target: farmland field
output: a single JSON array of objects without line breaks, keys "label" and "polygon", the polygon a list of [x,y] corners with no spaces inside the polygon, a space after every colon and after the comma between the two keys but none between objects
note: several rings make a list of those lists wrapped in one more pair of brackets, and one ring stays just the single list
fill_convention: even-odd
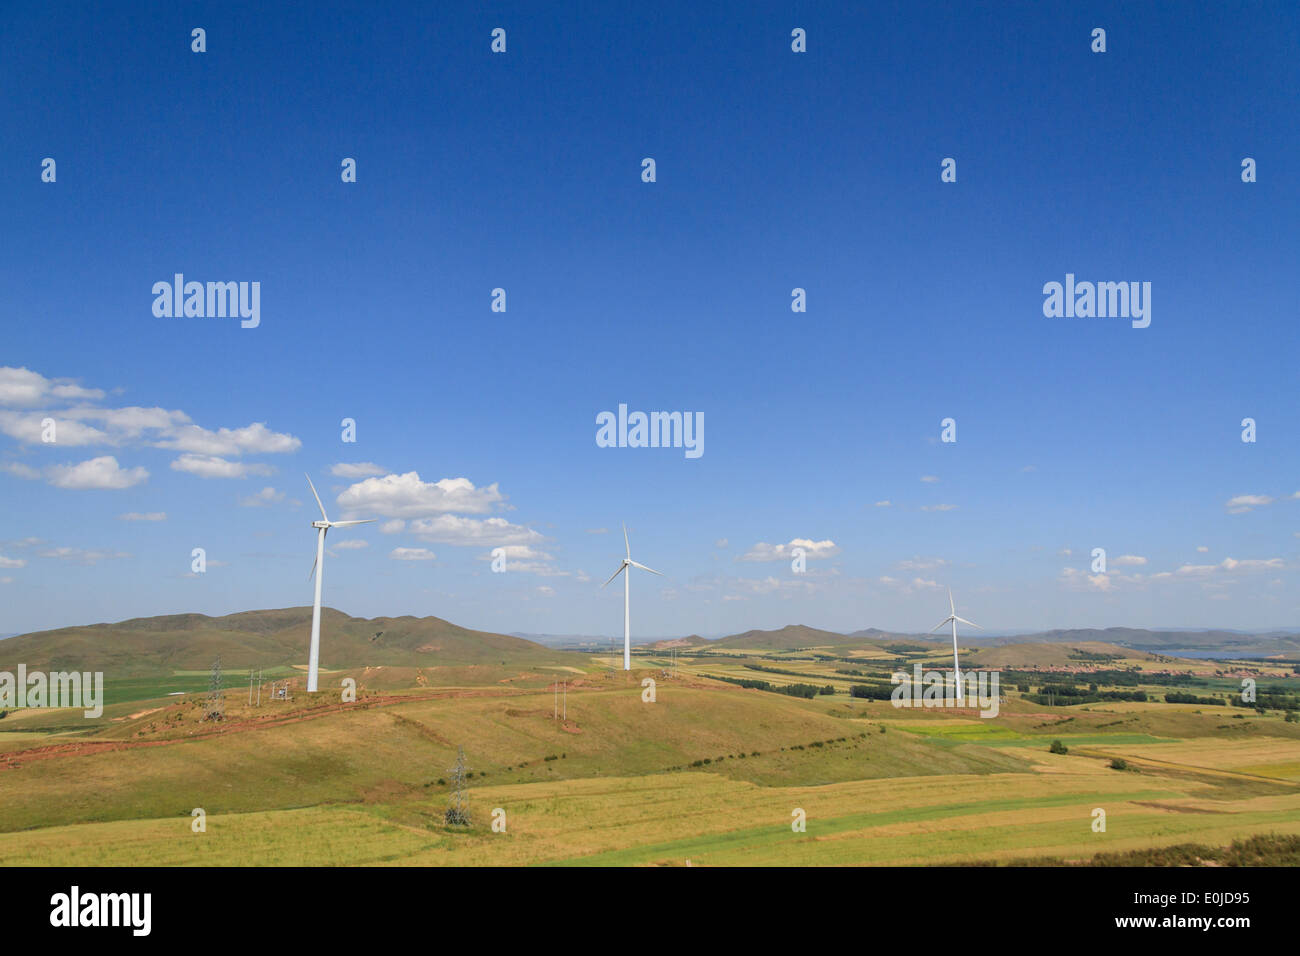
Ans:
[{"label": "farmland field", "polygon": [[[726,660],[683,657],[675,674],[654,655],[630,675],[609,672],[603,660],[529,668],[502,678],[496,669],[360,669],[361,681],[358,702],[344,705],[333,691],[249,707],[247,688],[227,691],[223,724],[203,722],[201,694],[131,700],[126,693],[95,722],[69,711],[17,711],[0,725],[0,865],[40,865],[72,857],[93,865],[799,865],[983,863],[1045,857],[1087,861],[1092,855],[1190,843],[1218,846],[1258,834],[1300,834],[1300,728],[1273,715],[1213,713],[1156,700],[1045,708],[1008,693],[996,718],[981,718],[974,709],[902,708],[849,695],[853,682],[886,679],[892,661],[784,660],[767,651]],[[469,828],[447,826],[448,776],[462,746],[468,763]],[[135,693],[163,693],[198,673],[134,679]],[[807,699],[782,692],[790,683],[834,687]],[[557,676],[568,680],[564,720],[555,717]],[[655,701],[642,699],[643,677],[657,680]],[[746,688],[716,678],[765,681],[770,689]],[[1093,829],[1097,811],[1105,813],[1105,831]],[[195,809],[202,811],[204,827],[194,832]],[[491,827],[497,810],[505,831]]]}]

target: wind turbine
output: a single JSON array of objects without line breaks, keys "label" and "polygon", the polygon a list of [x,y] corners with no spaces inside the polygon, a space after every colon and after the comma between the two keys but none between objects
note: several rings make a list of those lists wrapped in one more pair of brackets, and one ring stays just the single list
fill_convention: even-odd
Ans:
[{"label": "wind turbine", "polygon": [[615,579],[621,573],[627,572],[624,579],[625,589],[625,612],[624,671],[630,671],[630,617],[629,592],[630,568],[635,567],[663,577],[663,574],[635,561],[630,558],[630,546],[628,542],[626,528],[624,523],[623,530],[625,541],[625,557],[615,573],[602,585],[602,589]]},{"label": "wind turbine", "polygon": [[307,479],[322,516],[322,520],[312,522],[312,527],[318,529],[318,539],[316,556],[309,579],[315,574],[315,588],[310,647],[307,689],[308,693],[317,691],[320,634],[321,593],[322,589],[324,546],[326,535],[330,528],[349,526],[372,522],[377,519],[348,520],[331,522],[328,517],[309,475]]},{"label": "wind turbine", "polygon": [[958,665],[957,634],[957,621],[982,630],[980,626],[956,615],[950,587],[948,591],[950,602],[950,616],[929,632],[933,633],[951,622],[952,628],[954,663],[954,672],[956,683],[956,699],[959,704],[963,702],[963,692],[960,671]]}]

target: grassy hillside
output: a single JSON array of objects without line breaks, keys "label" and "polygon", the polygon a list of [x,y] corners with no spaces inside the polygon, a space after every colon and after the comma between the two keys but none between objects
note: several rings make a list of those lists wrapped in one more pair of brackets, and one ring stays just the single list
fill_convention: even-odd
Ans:
[{"label": "grassy hillside", "polygon": [[821,785],[864,777],[1023,771],[1025,759],[975,746],[953,748],[908,734],[880,734],[877,727],[838,719],[789,697],[735,688],[662,683],[655,704],[643,703],[637,680],[620,678],[578,686],[568,694],[567,722],[553,721],[553,695],[548,689],[468,692],[368,708],[338,706],[316,719],[276,722],[277,708],[262,707],[263,723],[248,729],[235,724],[250,712],[232,695],[226,726],[213,729],[199,724],[200,705],[172,701],[161,710],[144,709],[134,720],[112,721],[96,733],[75,738],[82,750],[54,759],[20,758],[17,769],[0,769],[0,830],[181,814],[198,805],[212,812],[244,812],[332,802],[367,801],[372,794],[416,795],[446,775],[460,745],[465,747],[473,770],[496,783],[521,783],[701,769],[756,784]]},{"label": "grassy hillside", "polygon": [[[416,864],[767,865],[1091,860],[1096,854],[1156,850],[1191,843],[1213,848],[1254,836],[1300,834],[1300,728],[1288,679],[1275,677],[1278,699],[1257,710],[1218,703],[1240,685],[1239,674],[1167,672],[1169,664],[1103,642],[1019,642],[962,654],[967,663],[995,657],[1003,667],[1116,666],[1114,673],[1050,674],[1056,685],[1120,679],[1146,695],[1046,704],[1032,690],[1049,677],[1007,679],[996,718],[973,707],[900,709],[885,693],[901,660],[948,663],[947,642],[846,636],[799,626],[735,636],[741,646],[693,645],[675,655],[638,649],[631,674],[609,668],[609,656],[556,652],[519,638],[468,631],[432,617],[364,620],[327,612],[322,690],[308,695],[300,687],[310,610],[303,608],[210,618],[193,614],[16,638],[26,664],[85,654],[127,669],[141,653],[151,671],[109,679],[109,702],[98,720],[73,709],[22,709],[0,716],[0,865],[46,864],[70,857],[101,865]],[[250,704],[239,654],[256,654],[270,676],[297,675],[292,700]],[[462,746],[468,761],[472,827],[447,826],[448,778]],[[228,663],[224,721],[204,720],[207,663],[218,649]],[[1174,686],[1213,698],[1170,703],[1164,697]],[[494,833],[487,823],[498,807],[508,816],[508,830]],[[556,678],[566,680],[565,717],[557,720]],[[206,834],[189,828],[195,807],[207,814]],[[345,676],[357,680],[355,702],[339,693]],[[1106,833],[1090,827],[1097,807],[1107,813]],[[807,833],[790,828],[805,813]]]},{"label": "grassy hillside", "polygon": [[[220,617],[191,614],[148,618],[38,632],[0,641],[0,670],[13,670],[21,662],[31,670],[56,671],[62,670],[101,671],[110,679],[187,671],[205,673],[218,654],[230,672],[255,666],[268,668],[306,664],[310,639],[311,607],[249,611]],[[548,649],[525,639],[463,628],[436,617],[356,618],[327,607],[322,610],[322,668],[372,665],[439,667],[487,665],[511,668],[545,665],[582,665],[584,657]]]},{"label": "grassy hillside", "polygon": [[[703,683],[660,681],[656,703],[641,701],[639,674],[581,685],[569,697],[569,721],[552,720],[553,696],[542,690],[411,700],[380,708],[335,710],[318,719],[220,733],[208,738],[29,762],[0,774],[0,865],[43,863],[69,856],[98,865],[483,864],[704,865],[905,864],[1074,858],[1189,843],[1221,845],[1258,833],[1300,834],[1300,785],[1280,772],[1297,742],[1255,735],[1239,769],[1215,770],[1213,765],[1236,744],[1205,739],[1184,754],[1176,741],[1141,743],[1128,733],[1095,755],[1073,737],[1069,755],[1048,754],[1045,739],[1027,742],[1003,720],[973,722],[988,733],[961,739],[972,721],[936,717],[928,724],[951,727],[953,734],[916,733],[897,724],[884,734],[873,719],[833,717],[815,702]],[[459,745],[469,760],[472,828],[446,827],[447,775]],[[1129,771],[1111,770],[1108,757],[1117,750],[1140,756]],[[487,824],[495,807],[507,814],[507,832],[494,834]],[[1092,811],[1100,805],[1108,814],[1107,832],[1091,831]],[[191,809],[207,813],[207,833],[191,832]],[[793,832],[789,823],[798,809],[807,816],[807,833]],[[124,726],[144,728],[156,715],[145,715]],[[1269,780],[1258,775],[1265,766],[1280,773]]]}]

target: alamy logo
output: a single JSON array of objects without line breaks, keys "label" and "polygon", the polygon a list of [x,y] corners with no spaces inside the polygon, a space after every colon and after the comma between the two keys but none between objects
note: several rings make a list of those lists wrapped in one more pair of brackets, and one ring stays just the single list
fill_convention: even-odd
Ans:
[{"label": "alamy logo", "polygon": [[56,893],[51,898],[50,925],[56,927],[130,927],[136,937],[149,936],[151,929],[151,893],[81,893],[79,887],[74,884],[69,893]]},{"label": "alamy logo", "polygon": [[[965,700],[980,708],[980,718],[992,718],[998,716],[1000,701],[1000,672],[969,670],[954,677],[952,673],[934,670],[923,672],[920,663],[914,665],[914,673],[909,676],[904,670],[891,674],[891,682],[897,685],[890,696],[894,708],[913,707],[955,707],[966,706]],[[957,696],[957,681],[962,681],[964,692],[960,701]]]},{"label": "alamy logo", "polygon": [[260,281],[212,282],[185,281],[183,274],[175,274],[173,282],[161,281],[155,283],[151,289],[154,296],[153,313],[155,317],[183,317],[212,318],[241,317],[241,328],[256,328],[260,323]]},{"label": "alamy logo", "polygon": [[29,673],[25,665],[20,663],[16,674],[0,670],[0,710],[47,707],[51,708],[64,707],[82,708],[86,718],[97,718],[103,713],[103,672],[56,672],[48,674],[36,671]]},{"label": "alamy logo", "polygon": [[626,404],[619,404],[617,417],[612,411],[602,411],[596,415],[597,432],[595,441],[599,448],[617,447],[686,448],[685,457],[689,459],[700,458],[704,452],[703,425],[703,412],[628,412]]},{"label": "alamy logo", "polygon": [[1065,284],[1053,281],[1046,283],[1042,290],[1044,295],[1043,314],[1047,317],[1100,317],[1132,318],[1132,328],[1147,328],[1151,321],[1151,282],[1076,282],[1074,273],[1067,273]]}]

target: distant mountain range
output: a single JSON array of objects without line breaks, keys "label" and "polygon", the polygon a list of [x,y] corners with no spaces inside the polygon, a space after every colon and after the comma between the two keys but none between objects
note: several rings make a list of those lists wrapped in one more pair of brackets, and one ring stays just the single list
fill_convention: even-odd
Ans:
[{"label": "distant mountain range", "polygon": [[[21,662],[31,670],[94,670],[120,677],[209,668],[218,654],[227,669],[305,665],[310,631],[311,607],[249,611],[218,617],[196,614],[169,615],[46,631],[0,639],[0,670],[13,671]],[[574,635],[508,635],[467,629],[436,617],[356,618],[331,608],[322,609],[322,665],[328,668],[364,666],[418,667],[488,665],[524,668],[582,662],[560,647],[608,648],[617,640],[611,637]],[[1051,649],[1065,645],[1108,653],[1107,647],[1170,656],[1277,657],[1300,660],[1300,632],[1281,630],[1255,634],[1228,630],[1155,630],[1117,627],[1101,629],[1066,629],[982,638],[962,632],[959,643],[984,661],[1034,659],[1051,664],[1065,652]],[[790,625],[772,630],[754,630],[712,639],[696,635],[637,643],[659,652],[670,649],[780,651],[814,647],[846,647],[869,644],[892,650],[901,645],[934,649],[950,645],[948,636],[897,632],[866,628],[847,634],[800,625]]]},{"label": "distant mountain range", "polygon": [[[981,638],[967,633],[959,633],[959,644],[968,647],[997,647],[1009,645],[1107,644],[1144,652],[1177,656],[1181,651],[1198,655],[1220,654],[1225,657],[1271,657],[1300,658],[1300,632],[1283,630],[1255,633],[1226,630],[1152,630],[1137,628],[1101,628],[1062,629]],[[774,630],[752,630],[711,640],[696,635],[659,641],[650,645],[655,649],[683,648],[712,649],[789,650],[808,647],[831,647],[867,643],[883,646],[900,643],[928,646],[950,643],[944,635],[884,631],[877,628],[866,628],[846,634],[799,625],[788,625]]]}]

